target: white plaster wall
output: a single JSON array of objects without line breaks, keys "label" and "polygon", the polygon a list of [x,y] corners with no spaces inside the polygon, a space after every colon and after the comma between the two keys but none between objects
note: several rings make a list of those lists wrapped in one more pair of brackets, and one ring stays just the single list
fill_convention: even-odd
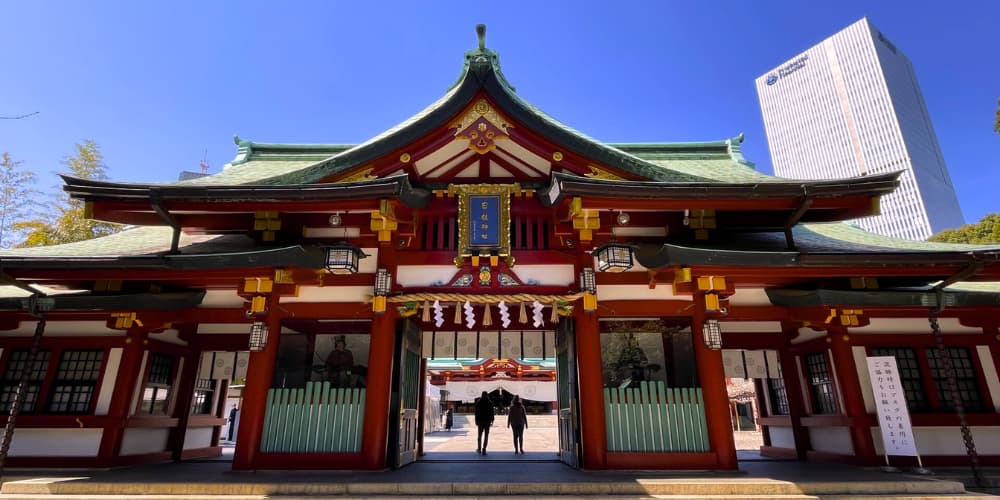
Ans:
[{"label": "white plaster wall", "polygon": [[783,427],[769,426],[768,431],[770,435],[772,447],[795,449],[794,437],[791,427]]},{"label": "white plaster wall", "polygon": [[854,455],[853,443],[848,428],[844,427],[810,427],[808,428],[812,449],[816,451],[848,455]]},{"label": "white plaster wall", "polygon": [[165,451],[170,429],[164,428],[126,428],[123,436],[120,455],[131,455],[153,453]]},{"label": "white plaster wall", "polygon": [[15,430],[8,456],[43,457],[57,456],[62,457],[94,457],[98,455],[103,429],[97,428],[19,428]]},{"label": "white plaster wall", "polygon": [[[107,328],[107,323],[104,321],[47,321],[44,334],[46,337],[55,336],[80,335],[99,336],[125,336],[124,331],[111,329]],[[4,332],[4,335],[27,336],[33,335],[38,321],[21,321],[17,329]]]},{"label": "white plaster wall", "polygon": [[205,295],[201,303],[196,307],[203,308],[235,308],[242,307],[246,302],[243,298],[238,295],[236,289],[231,289],[227,290],[206,290]]},{"label": "white plaster wall", "polygon": [[[536,283],[540,285],[553,286],[567,286],[574,283],[577,278],[574,265],[518,265],[512,270],[522,282],[527,284]],[[517,293],[516,289],[511,292]]]},{"label": "white plaster wall", "polygon": [[866,348],[862,346],[852,346],[852,353],[863,396],[866,412],[870,414],[875,414],[877,410],[867,366],[867,355]]},{"label": "white plaster wall", "polygon": [[397,266],[395,279],[398,284],[405,287],[426,287],[433,286],[437,283],[444,283],[449,285],[453,277],[458,273],[459,269],[452,265],[430,265],[426,266]]},{"label": "white plaster wall", "polygon": [[826,331],[816,331],[811,328],[807,327],[802,327],[798,329],[798,335],[791,340],[791,344],[798,344],[810,341],[819,338],[826,336]]},{"label": "white plaster wall", "polygon": [[250,324],[249,322],[247,323],[202,323],[198,324],[197,333],[200,334],[249,334]]},{"label": "white plaster wall", "polygon": [[[870,318],[868,326],[849,328],[850,333],[881,333],[886,334],[890,333],[909,334],[932,334],[928,320],[924,318]],[[952,333],[958,334],[963,333],[971,333],[975,334],[982,333],[982,327],[969,327],[961,325],[959,318],[939,318],[939,325],[943,333],[947,334]]]},{"label": "white plaster wall", "polygon": [[[298,296],[292,297],[280,297],[280,303],[326,302],[354,302],[365,303],[369,301],[373,294],[373,286],[310,286],[299,288]],[[248,327],[244,326],[244,331],[247,331]]]},{"label": "white plaster wall", "polygon": [[780,322],[774,321],[720,321],[719,323],[722,333],[738,332],[749,333],[768,333],[781,332],[781,326]]},{"label": "white plaster wall", "polygon": [[[913,431],[918,451],[921,455],[966,455],[966,451],[960,428],[956,427],[914,427]],[[970,427],[976,446],[977,452],[981,455],[1000,455],[1000,427],[994,426]],[[881,434],[879,427],[872,427],[871,430],[877,454],[884,454],[884,449]]]},{"label": "white plaster wall", "polygon": [[1000,379],[998,379],[997,368],[992,358],[990,346],[985,346],[981,345],[976,347],[980,359],[980,363],[983,368],[985,379],[987,383],[987,387],[994,405],[994,410],[1000,413]]},{"label": "white plaster wall", "polygon": [[101,381],[101,389],[97,401],[95,411],[95,415],[107,415],[114,391],[121,359],[123,352],[123,348],[111,348],[109,352],[107,361]]},{"label": "white plaster wall", "polygon": [[[843,412],[846,407],[844,396],[844,381],[840,379],[837,374],[838,374],[836,363],[831,352],[828,350],[823,353],[827,360],[831,376],[835,381],[835,390],[838,406]],[[847,369],[851,369],[851,367],[847,367]]]},{"label": "white plaster wall", "polygon": [[192,449],[205,448],[211,446],[211,442],[213,427],[205,427],[193,428],[189,427],[186,432],[183,449]]},{"label": "white plaster wall", "polygon": [[598,285],[597,290],[598,300],[691,300],[691,296],[674,296],[671,284],[662,284],[651,290],[646,284],[640,285]]},{"label": "white plaster wall", "polygon": [[764,305],[771,305],[771,303],[767,296],[763,288],[737,288],[734,293],[729,298],[730,305],[751,305],[755,306]]}]

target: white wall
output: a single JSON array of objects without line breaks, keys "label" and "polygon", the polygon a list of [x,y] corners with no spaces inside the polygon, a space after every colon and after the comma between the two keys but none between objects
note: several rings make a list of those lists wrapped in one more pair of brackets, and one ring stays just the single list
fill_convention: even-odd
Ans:
[{"label": "white wall", "polygon": [[[922,455],[966,455],[966,451],[960,428],[956,427],[914,427],[913,430],[918,452]],[[977,452],[981,455],[1000,455],[1000,427],[994,426],[970,427],[976,446]],[[872,427],[871,430],[877,454],[885,453],[879,427]]]},{"label": "white wall", "polygon": [[161,452],[166,450],[169,433],[170,429],[164,428],[125,428],[120,454],[121,456]]},{"label": "white wall", "polygon": [[183,450],[205,448],[211,446],[211,442],[213,427],[202,427],[194,428],[190,427],[186,430]]},{"label": "white wall", "polygon": [[791,427],[783,427],[769,426],[768,431],[770,435],[771,443],[772,447],[795,449],[794,437]]},{"label": "white wall", "polygon": [[812,449],[816,451],[847,455],[854,455],[853,444],[848,427],[808,427]]},{"label": "white wall", "polygon": [[107,415],[112,397],[114,393],[114,389],[116,382],[120,363],[123,352],[123,348],[111,348],[109,354],[104,373],[101,380],[101,388],[96,405],[95,411],[95,415]]},{"label": "white wall", "polygon": [[15,430],[8,456],[41,457],[52,456],[67,457],[94,457],[98,455],[103,429],[95,428],[20,428]]}]

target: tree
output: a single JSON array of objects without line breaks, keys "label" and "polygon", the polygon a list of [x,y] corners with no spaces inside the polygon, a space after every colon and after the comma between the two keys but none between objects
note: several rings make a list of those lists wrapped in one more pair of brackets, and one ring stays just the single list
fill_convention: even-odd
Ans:
[{"label": "tree", "polygon": [[944,230],[928,239],[931,241],[954,243],[988,244],[993,243],[1000,243],[1000,213],[995,213],[984,216],[977,224],[967,224],[955,229]]},{"label": "tree", "polygon": [[1000,134],[1000,99],[997,99],[997,119],[996,123],[993,124],[993,129],[996,133]]},{"label": "tree", "polygon": [[996,112],[995,124],[994,129],[999,135],[1000,133],[1000,99],[998,99],[998,108]]},{"label": "tree", "polygon": [[[15,228],[27,232],[27,237],[19,246],[27,247],[59,244],[85,240],[120,232],[121,226],[114,224],[87,219],[85,215],[85,203],[63,194],[52,211],[40,218],[15,224]],[[107,180],[106,166],[103,162],[103,155],[94,141],[86,140],[75,145],[77,154],[64,160],[65,174],[80,178],[94,180]]]},{"label": "tree", "polygon": [[23,162],[14,160],[7,151],[0,154],[0,248],[9,248],[14,242],[20,240],[20,232],[13,227],[16,223],[31,217],[38,205],[36,201],[38,192],[33,186],[35,178],[33,173],[22,169]]}]

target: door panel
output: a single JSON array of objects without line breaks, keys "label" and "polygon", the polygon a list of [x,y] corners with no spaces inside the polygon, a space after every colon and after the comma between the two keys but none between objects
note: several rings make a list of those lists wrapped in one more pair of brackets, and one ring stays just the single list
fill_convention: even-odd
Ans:
[{"label": "door panel", "polygon": [[557,377],[558,391],[560,460],[568,465],[575,468],[579,467],[579,441],[577,379],[577,363],[575,349],[575,340],[573,318],[561,318],[556,333]]},{"label": "door panel", "polygon": [[403,320],[397,346],[398,356],[394,375],[393,408],[399,417],[395,441],[395,453],[393,453],[393,467],[401,467],[414,461],[417,456],[417,445],[420,430],[418,426],[419,398],[420,385],[424,379],[421,369],[421,332],[413,322]]}]

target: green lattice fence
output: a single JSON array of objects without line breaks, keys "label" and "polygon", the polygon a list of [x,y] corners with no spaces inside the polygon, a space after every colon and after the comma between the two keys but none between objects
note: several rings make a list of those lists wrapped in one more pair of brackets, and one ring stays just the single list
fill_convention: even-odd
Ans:
[{"label": "green lattice fence", "polygon": [[305,388],[273,388],[268,392],[267,403],[261,447],[264,452],[360,452],[365,398],[365,389],[331,388],[329,382],[308,382]]},{"label": "green lattice fence", "polygon": [[619,452],[709,452],[709,447],[702,392],[700,388],[666,388],[663,382],[641,382],[639,387],[627,388],[604,388],[604,394],[608,451]]}]

